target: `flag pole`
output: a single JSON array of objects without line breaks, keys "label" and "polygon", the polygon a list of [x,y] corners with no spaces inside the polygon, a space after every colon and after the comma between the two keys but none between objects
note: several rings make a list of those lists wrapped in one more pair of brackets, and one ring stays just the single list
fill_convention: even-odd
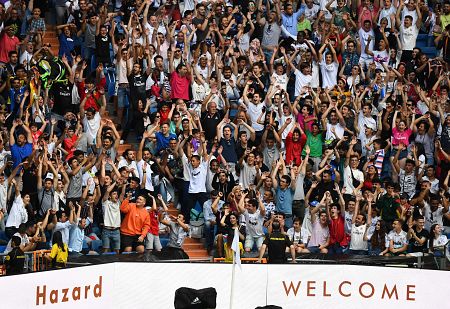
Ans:
[{"label": "flag pole", "polygon": [[235,272],[236,261],[235,260],[235,255],[233,251],[233,257],[232,272],[231,285],[230,300],[229,309],[232,309],[233,307],[234,290]]}]

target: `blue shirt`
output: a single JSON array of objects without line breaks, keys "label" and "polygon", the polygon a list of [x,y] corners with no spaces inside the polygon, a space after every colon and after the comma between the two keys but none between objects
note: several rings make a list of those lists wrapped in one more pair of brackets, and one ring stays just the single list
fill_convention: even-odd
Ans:
[{"label": "blue shirt", "polygon": [[[210,199],[203,203],[203,213],[205,221],[216,221],[216,217],[214,213],[213,214],[212,206],[213,202],[212,199]],[[217,210],[219,211],[221,210],[224,203],[224,201],[220,200],[219,199]]]},{"label": "blue shirt", "polygon": [[65,55],[70,63],[72,60],[72,56],[71,52],[74,50],[75,46],[75,42],[73,38],[69,37],[68,37],[63,33],[61,33],[59,37],[60,48],[59,49],[59,56],[62,57],[65,53]]},{"label": "blue shirt", "polygon": [[31,155],[33,148],[31,143],[26,143],[22,146],[20,146],[15,143],[15,144],[10,147],[12,157],[13,161],[13,168],[14,168],[19,164],[26,158]]},{"label": "blue shirt", "polygon": [[[84,238],[85,234],[85,229],[81,229],[78,224],[82,220],[78,218],[78,222],[72,226],[70,230],[69,246],[69,252],[78,252],[78,253],[82,251]],[[90,219],[86,217],[86,227],[91,223]]]},{"label": "blue shirt", "polygon": [[288,15],[284,13],[282,15],[282,24],[286,30],[288,32],[292,35],[296,37],[297,35],[297,25],[299,17],[305,12],[305,4],[302,4],[299,10],[291,15]]},{"label": "blue shirt", "polygon": [[276,211],[284,213],[286,215],[292,215],[292,205],[293,201],[294,191],[290,186],[286,189],[281,189],[278,185],[276,192]]},{"label": "blue shirt", "polygon": [[158,152],[169,147],[169,141],[172,139],[176,139],[177,137],[175,134],[171,133],[166,137],[162,132],[157,132],[155,135],[155,136],[157,140],[157,152]]}]

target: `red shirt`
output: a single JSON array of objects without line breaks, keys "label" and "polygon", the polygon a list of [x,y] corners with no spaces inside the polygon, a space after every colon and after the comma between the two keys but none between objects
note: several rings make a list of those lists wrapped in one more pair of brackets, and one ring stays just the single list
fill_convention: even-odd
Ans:
[{"label": "red shirt", "polygon": [[73,138],[65,138],[63,142],[64,150],[68,152],[67,157],[66,155],[66,160],[68,160],[72,157],[75,150],[76,150],[75,145],[76,142],[78,138],[76,134],[75,134],[71,137]]},{"label": "red shirt", "polygon": [[[95,109],[98,112],[102,103],[101,100],[101,96],[102,96],[99,91],[95,90],[91,96],[92,97],[88,98],[85,104],[84,109],[86,110],[91,107]],[[80,103],[84,99],[87,93],[87,92],[84,81],[78,84],[78,88],[80,96]],[[105,88],[106,84],[106,79],[107,78],[103,77],[96,86],[97,89]]]},{"label": "red shirt", "polygon": [[306,143],[307,138],[305,134],[301,135],[299,140],[294,142],[293,139],[293,132],[290,132],[287,136],[285,141],[286,149],[286,157],[285,161],[288,166],[292,161],[298,166],[301,164],[301,155],[303,148]]},{"label": "red shirt", "polygon": [[181,76],[175,71],[174,71],[171,76],[171,82],[170,80],[171,88],[171,98],[174,99],[178,99],[189,100],[189,89],[190,81],[187,75],[183,77]]},{"label": "red shirt", "polygon": [[340,246],[346,246],[348,245],[348,241],[345,232],[345,221],[343,216],[339,214],[338,218],[333,219],[329,222],[330,238],[330,245],[332,245],[335,243],[339,243]]},{"label": "red shirt", "polygon": [[159,222],[158,217],[159,215],[157,211],[152,210],[151,209],[149,213],[150,217],[150,225],[149,232],[150,234],[158,236],[159,234]]},{"label": "red shirt", "polygon": [[9,60],[8,53],[11,51],[17,51],[16,46],[20,43],[19,39],[15,36],[12,37],[8,36],[3,30],[3,32],[0,38],[0,62],[7,63]]}]

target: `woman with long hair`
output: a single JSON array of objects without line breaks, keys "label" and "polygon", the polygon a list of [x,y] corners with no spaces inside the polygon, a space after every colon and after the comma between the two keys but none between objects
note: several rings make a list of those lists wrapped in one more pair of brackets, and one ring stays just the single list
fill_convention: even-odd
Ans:
[{"label": "woman with long hair", "polygon": [[226,240],[223,245],[224,247],[225,262],[232,262],[233,258],[233,251],[231,247],[235,234],[235,229],[238,229],[239,237],[239,248],[242,254],[244,250],[243,247],[243,243],[245,239],[245,227],[243,226],[240,227],[239,224],[238,215],[234,212],[230,212],[229,214],[223,217],[220,224],[228,229],[228,234],[227,232]]},{"label": "woman with long hair", "polygon": [[369,242],[369,255],[375,256],[376,255],[383,255],[388,249],[386,246],[386,244],[387,230],[385,222],[383,220],[379,220],[376,224],[374,233],[373,234]]},{"label": "woman with long hair", "polygon": [[62,233],[59,231],[57,231],[53,233],[52,244],[52,249],[50,253],[51,254],[46,254],[44,257],[49,261],[52,263],[52,268],[65,268],[67,263],[68,255],[68,249],[67,244],[64,243],[62,237]]},{"label": "woman with long hair", "polygon": [[442,233],[442,227],[438,224],[433,224],[430,229],[429,248],[429,252],[435,256],[440,257],[444,256],[444,254],[445,246],[448,241],[447,237],[448,236],[440,234]]}]

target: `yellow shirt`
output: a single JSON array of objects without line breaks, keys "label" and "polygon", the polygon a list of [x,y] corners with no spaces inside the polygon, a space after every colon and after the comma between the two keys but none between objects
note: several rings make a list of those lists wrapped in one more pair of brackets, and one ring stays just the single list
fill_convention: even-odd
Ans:
[{"label": "yellow shirt", "polygon": [[442,27],[442,31],[444,31],[446,26],[449,24],[450,24],[450,14],[446,15],[441,15],[440,18],[441,23]]},{"label": "yellow shirt", "polygon": [[68,248],[66,244],[64,244],[64,250],[66,251],[62,251],[62,250],[57,244],[53,244],[52,249],[50,255],[51,258],[54,259],[56,258],[56,263],[62,263],[66,264],[68,259]]}]

